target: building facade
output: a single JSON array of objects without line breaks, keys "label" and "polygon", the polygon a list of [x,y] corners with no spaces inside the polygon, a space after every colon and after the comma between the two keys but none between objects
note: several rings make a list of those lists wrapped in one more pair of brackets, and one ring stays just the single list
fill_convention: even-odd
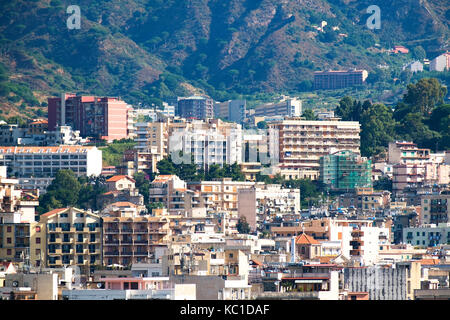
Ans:
[{"label": "building facade", "polygon": [[341,151],[339,152],[324,156],[320,158],[320,181],[329,189],[335,191],[345,191],[354,190],[357,188],[372,188],[372,177],[371,160],[361,157],[357,154],[350,151]]},{"label": "building facade", "polygon": [[133,120],[130,116],[130,111],[131,107],[119,98],[113,97],[78,96],[74,94],[68,94],[64,93],[60,97],[48,98],[48,129],[51,131],[55,130],[57,126],[64,126],[69,125],[75,130],[79,130],[82,137],[91,137],[97,139],[103,139],[109,141],[118,140],[129,137],[133,130],[132,125]]},{"label": "building facade", "polygon": [[214,118],[214,104],[213,100],[205,97],[197,96],[190,96],[192,97],[180,98],[178,101],[178,106],[176,114],[177,115],[183,118],[189,119],[190,118],[199,119],[203,119],[205,120],[209,118]]},{"label": "building facade", "polygon": [[[278,166],[284,173],[284,175],[289,177],[289,171],[293,175],[297,175],[303,171],[317,171],[315,174],[317,178],[320,165],[320,157],[328,155],[334,152],[347,150],[356,154],[360,153],[359,149],[360,145],[360,126],[359,122],[345,121],[310,121],[299,119],[287,119],[269,123],[269,152],[271,158],[277,158],[279,162]],[[310,172],[309,175],[314,175]]]},{"label": "building facade", "polygon": [[365,70],[355,70],[341,71],[318,71],[314,72],[314,89],[337,89],[344,88],[352,86],[364,84],[369,72]]}]

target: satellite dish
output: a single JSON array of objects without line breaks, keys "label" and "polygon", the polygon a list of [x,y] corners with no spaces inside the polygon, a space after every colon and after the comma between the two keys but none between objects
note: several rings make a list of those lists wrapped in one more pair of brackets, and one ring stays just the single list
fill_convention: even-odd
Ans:
[{"label": "satellite dish", "polygon": [[13,287],[18,287],[19,286],[19,282],[17,281],[13,281],[12,284]]},{"label": "satellite dish", "polygon": [[101,289],[100,288],[102,287],[102,283],[97,283],[97,288]]}]

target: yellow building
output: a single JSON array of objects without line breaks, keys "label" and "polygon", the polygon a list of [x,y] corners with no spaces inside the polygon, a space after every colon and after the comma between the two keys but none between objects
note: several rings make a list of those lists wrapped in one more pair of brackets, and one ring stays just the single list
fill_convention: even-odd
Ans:
[{"label": "yellow building", "polygon": [[93,271],[94,267],[102,265],[102,218],[95,214],[75,208],[74,207],[55,209],[40,216],[40,221],[32,225],[30,232],[30,260],[35,265],[41,260],[44,267],[61,267],[65,265],[74,265],[79,266],[82,272]]}]

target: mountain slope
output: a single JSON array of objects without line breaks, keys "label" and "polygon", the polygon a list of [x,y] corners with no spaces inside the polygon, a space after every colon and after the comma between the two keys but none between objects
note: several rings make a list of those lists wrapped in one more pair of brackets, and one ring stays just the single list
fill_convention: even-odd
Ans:
[{"label": "mountain slope", "polygon": [[[80,30],[68,30],[66,24],[69,1],[53,0],[12,0],[0,4],[0,62],[4,68],[0,68],[0,102],[3,115],[21,114],[30,117],[45,106],[46,97],[64,91],[105,95],[118,95],[132,103],[160,103],[160,99],[202,90],[218,99],[227,98],[234,94],[309,89],[313,71],[331,68],[365,68],[372,72],[381,64],[400,65],[411,58],[388,55],[379,50],[397,44],[403,44],[411,48],[423,46],[431,58],[448,48],[450,12],[447,8],[445,0],[399,0],[394,2],[386,0],[327,0],[232,0],[228,1],[218,0],[78,0],[82,17]],[[381,30],[369,30],[365,25],[368,15],[365,8],[373,4],[380,6],[382,26]],[[323,33],[315,30],[323,21],[327,22]]]}]

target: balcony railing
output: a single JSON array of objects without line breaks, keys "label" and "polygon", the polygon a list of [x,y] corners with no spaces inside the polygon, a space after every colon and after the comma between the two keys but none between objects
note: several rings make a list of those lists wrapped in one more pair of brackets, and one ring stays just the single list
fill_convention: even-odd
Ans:
[{"label": "balcony railing", "polygon": [[106,252],[104,253],[105,257],[108,256],[119,256],[119,252],[115,251],[111,251],[113,252]]}]

